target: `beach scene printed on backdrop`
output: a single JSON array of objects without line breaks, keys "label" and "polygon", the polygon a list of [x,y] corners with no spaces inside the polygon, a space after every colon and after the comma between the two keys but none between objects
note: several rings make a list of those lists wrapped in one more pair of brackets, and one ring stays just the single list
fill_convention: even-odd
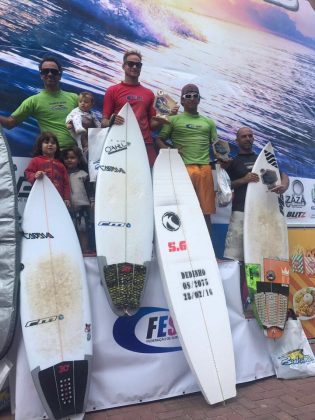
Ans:
[{"label": "beach scene printed on backdrop", "polygon": [[[63,89],[75,92],[85,90],[92,91],[96,97],[96,108],[100,113],[104,93],[108,86],[119,82],[123,77],[121,66],[123,52],[128,49],[137,49],[143,53],[142,83],[156,93],[159,88],[179,101],[180,87],[189,82],[198,84],[201,94],[200,112],[211,117],[216,121],[220,138],[231,142],[233,155],[235,132],[240,125],[250,125],[254,130],[257,150],[269,141],[273,144],[282,170],[293,176],[312,177],[315,154],[313,146],[315,108],[313,71],[315,63],[315,13],[309,1],[299,0],[297,11],[286,7],[286,1],[242,0],[237,2],[230,0],[195,0],[193,10],[188,0],[153,0],[149,1],[131,0],[48,0],[28,2],[5,0],[0,3],[0,34],[2,49],[0,54],[2,99],[0,111],[1,115],[10,115],[25,98],[40,91],[42,84],[38,74],[38,63],[44,55],[56,55],[64,64]],[[7,134],[14,156],[29,156],[38,131],[35,120],[30,119]]]}]

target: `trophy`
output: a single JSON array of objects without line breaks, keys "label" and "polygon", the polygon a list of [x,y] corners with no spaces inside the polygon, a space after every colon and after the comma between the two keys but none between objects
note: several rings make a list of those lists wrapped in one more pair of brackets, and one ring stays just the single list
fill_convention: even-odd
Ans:
[{"label": "trophy", "polygon": [[169,117],[171,110],[178,104],[167,94],[165,94],[163,90],[159,90],[158,89],[157,94],[155,97],[154,106],[157,112],[156,116],[154,117],[153,118],[163,123],[168,123],[168,115]]},{"label": "trophy", "polygon": [[223,161],[227,161],[229,159],[229,155],[228,157],[230,150],[229,143],[226,141],[217,139],[217,140],[214,141],[212,145],[214,155],[216,159]]}]

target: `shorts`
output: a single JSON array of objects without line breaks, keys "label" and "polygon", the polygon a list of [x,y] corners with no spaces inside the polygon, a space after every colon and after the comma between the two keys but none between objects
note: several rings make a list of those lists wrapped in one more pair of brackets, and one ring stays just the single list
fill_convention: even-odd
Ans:
[{"label": "shorts", "polygon": [[207,215],[214,214],[216,210],[215,207],[215,201],[214,184],[212,174],[211,165],[185,164],[190,177],[198,198],[203,214]]},{"label": "shorts", "polygon": [[224,257],[227,258],[239,261],[244,261],[243,234],[244,216],[244,212],[237,211],[233,211],[231,216],[227,234],[225,244]]},{"label": "shorts", "polygon": [[77,232],[87,232],[90,224],[90,207],[87,206],[83,206],[76,210],[70,210],[70,215],[74,224],[75,228]]}]

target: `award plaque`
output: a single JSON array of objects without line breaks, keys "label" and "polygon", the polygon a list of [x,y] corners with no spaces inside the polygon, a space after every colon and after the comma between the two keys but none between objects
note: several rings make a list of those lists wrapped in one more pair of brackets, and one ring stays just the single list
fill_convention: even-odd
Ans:
[{"label": "award plaque", "polygon": [[227,141],[219,140],[215,140],[212,145],[215,158],[222,161],[227,161],[229,157],[228,154],[229,156],[230,149],[229,144]]},{"label": "award plaque", "polygon": [[165,92],[161,90],[157,90],[157,94],[155,97],[154,106],[157,112],[157,115],[153,118],[160,121],[164,123],[168,123],[168,116],[170,115],[171,111],[177,104],[169,95],[164,93]]}]

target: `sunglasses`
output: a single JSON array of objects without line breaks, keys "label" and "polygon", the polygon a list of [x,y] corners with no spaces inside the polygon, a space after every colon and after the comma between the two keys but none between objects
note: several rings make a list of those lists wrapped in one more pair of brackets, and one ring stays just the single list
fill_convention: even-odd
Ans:
[{"label": "sunglasses", "polygon": [[135,66],[138,70],[139,69],[142,67],[142,62],[126,61],[127,66],[131,68]]},{"label": "sunglasses", "polygon": [[60,71],[58,69],[50,68],[44,68],[46,69],[42,69],[40,72],[41,75],[48,75],[50,73],[54,76],[60,75]]},{"label": "sunglasses", "polygon": [[191,98],[196,99],[200,97],[201,96],[197,93],[189,93],[182,95],[182,98],[187,99],[193,99]]}]

